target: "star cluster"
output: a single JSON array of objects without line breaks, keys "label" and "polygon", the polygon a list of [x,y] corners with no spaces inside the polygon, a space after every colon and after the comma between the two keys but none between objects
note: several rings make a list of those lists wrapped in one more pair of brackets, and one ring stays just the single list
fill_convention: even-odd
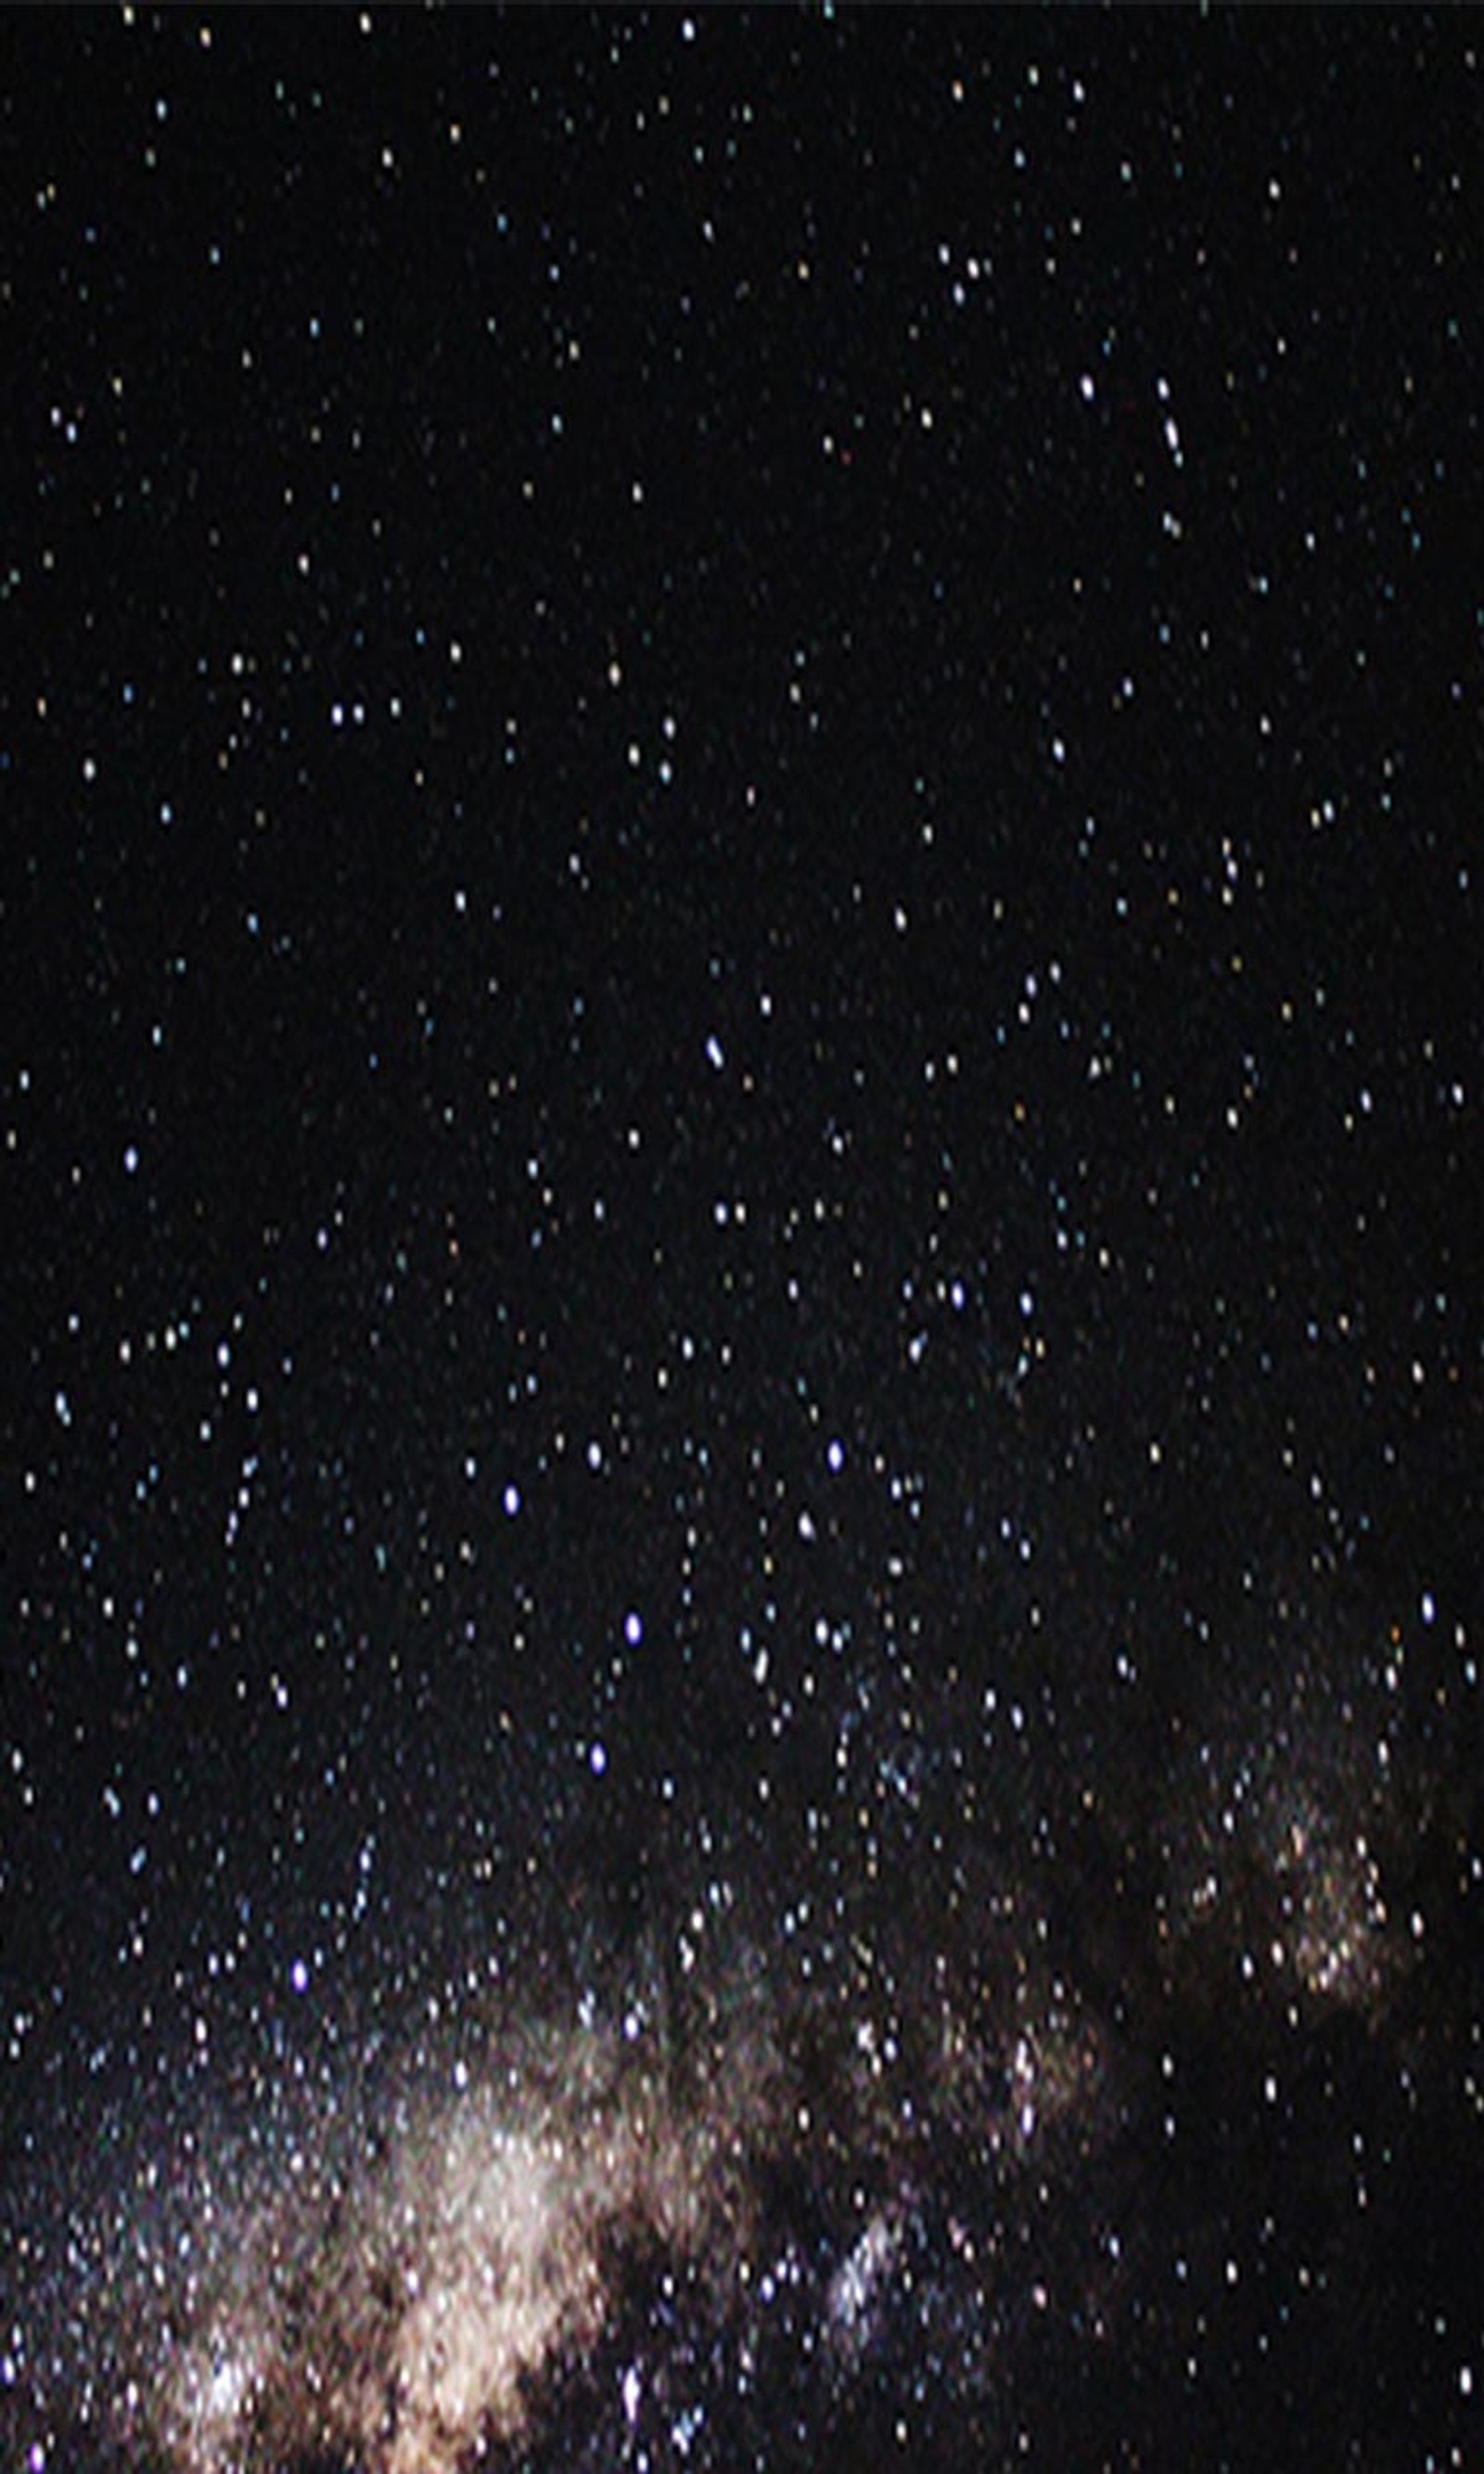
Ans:
[{"label": "star cluster", "polygon": [[1479,43],[1466,12],[158,12],[134,7],[12,20],[6,104],[3,1120],[12,1215],[4,1418],[6,1628],[0,1665],[0,2446],[31,2474],[465,2474],[466,2468],[1468,2466],[1484,2351],[1484,1808],[1479,1682],[1480,1175]]}]

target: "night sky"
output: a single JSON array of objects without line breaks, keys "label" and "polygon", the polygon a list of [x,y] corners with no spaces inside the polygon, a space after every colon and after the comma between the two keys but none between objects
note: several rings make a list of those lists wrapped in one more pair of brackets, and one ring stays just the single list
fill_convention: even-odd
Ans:
[{"label": "night sky", "polygon": [[0,28],[0,884],[5,1201],[0,1705],[0,2443],[6,2474],[548,2474],[1484,2464],[1483,749],[1484,25],[1467,12],[9,12]]}]

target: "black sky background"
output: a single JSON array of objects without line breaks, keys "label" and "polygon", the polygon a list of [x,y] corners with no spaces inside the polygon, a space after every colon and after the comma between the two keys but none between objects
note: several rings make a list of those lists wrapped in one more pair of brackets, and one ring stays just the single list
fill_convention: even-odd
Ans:
[{"label": "black sky background", "polygon": [[[0,2217],[15,2454],[98,2430],[59,2302],[79,2221],[109,2283],[129,2200],[98,2195],[101,2122],[164,2150],[193,2105],[272,2152],[286,2083],[331,2110],[369,2037],[429,2071],[471,1954],[495,1952],[518,2009],[563,2015],[725,1882],[738,1946],[765,1954],[769,2017],[808,1998],[852,2016],[849,1949],[896,1937],[900,2009],[928,2016],[936,1934],[956,1970],[1028,1964],[1019,1925],[985,1928],[982,1876],[1012,1877],[1096,2013],[1107,2076],[1096,2132],[1035,2205],[994,2182],[1008,2255],[1060,2262],[1052,2334],[1004,2273],[953,2307],[995,2331],[993,2378],[976,2387],[904,2290],[851,2404],[816,2384],[806,2347],[743,2413],[713,2363],[705,2462],[787,2463],[915,2416],[919,2463],[1467,2463],[1480,2362],[1479,2263],[1480,463],[1478,21],[1468,12],[13,12],[0,29],[6,1182],[0,2134],[21,2197]],[[1370,1927],[1384,1996],[1253,1987],[1240,1963],[1321,1846],[1381,1848],[1386,1916]],[[1107,2340],[1073,2288],[1083,2228],[1117,2196],[1146,2230]],[[849,2252],[848,2130],[806,2207],[795,2191],[765,2204],[823,2260]],[[590,2348],[529,2445],[616,2462]],[[1205,1939],[1181,1922],[1242,1778],[1254,1835]],[[912,2203],[925,2286],[966,2167],[936,2148]],[[1286,2268],[1330,2265],[1301,2335]],[[1246,2242],[1268,2263],[1232,2304],[1225,2269]],[[1169,2053],[1199,2091],[1165,2127]]]}]

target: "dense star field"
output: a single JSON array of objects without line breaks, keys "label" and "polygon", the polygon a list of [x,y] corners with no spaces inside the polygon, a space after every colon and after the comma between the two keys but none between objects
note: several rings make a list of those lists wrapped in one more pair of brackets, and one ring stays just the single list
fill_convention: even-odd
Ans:
[{"label": "dense star field", "polygon": [[6,1201],[0,1697],[0,2452],[13,2474],[572,2474],[1478,2466],[1484,2460],[1484,1762],[1482,1742],[1484,83],[1472,12],[12,12],[0,29],[5,405],[0,690]]}]

